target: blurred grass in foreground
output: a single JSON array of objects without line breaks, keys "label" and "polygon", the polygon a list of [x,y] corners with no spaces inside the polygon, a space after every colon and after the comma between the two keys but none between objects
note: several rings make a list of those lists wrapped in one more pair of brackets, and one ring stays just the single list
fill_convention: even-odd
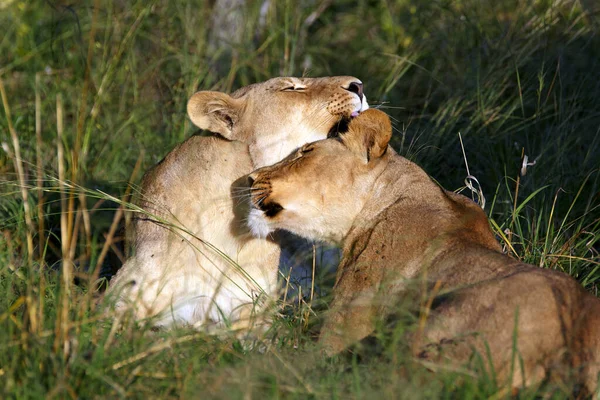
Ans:
[{"label": "blurred grass in foreground", "polygon": [[[322,360],[310,334],[319,318],[305,307],[284,313],[272,330],[278,341],[265,353],[245,350],[233,339],[216,339],[185,329],[156,333],[130,324],[120,329],[95,309],[97,277],[114,272],[124,257],[122,228],[130,218],[123,212],[143,172],[194,131],[185,114],[186,99],[197,89],[229,90],[278,75],[354,75],[363,80],[371,105],[385,110],[395,121],[394,148],[420,164],[446,188],[459,188],[467,174],[458,136],[461,132],[470,171],[482,185],[493,227],[509,253],[530,263],[567,272],[596,294],[600,278],[600,64],[599,9],[583,8],[578,1],[349,1],[250,2],[227,15],[242,22],[233,30],[214,21],[223,21],[208,1],[133,2],[96,0],[79,3],[0,1],[0,77],[3,89],[0,165],[0,349],[0,388],[8,398],[179,397],[307,397],[498,398],[511,396],[506,387],[485,372],[485,360],[476,360],[466,369],[431,373],[409,357],[401,338],[411,321],[382,336],[379,355]],[[519,398],[562,397],[572,389],[555,384],[522,392]]]}]

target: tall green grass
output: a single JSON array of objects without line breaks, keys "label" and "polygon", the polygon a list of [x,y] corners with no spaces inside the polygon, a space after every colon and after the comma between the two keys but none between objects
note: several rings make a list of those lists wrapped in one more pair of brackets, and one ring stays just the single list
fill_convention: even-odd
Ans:
[{"label": "tall green grass", "polygon": [[[69,5],[63,2],[0,1],[0,75],[5,93],[0,120],[0,292],[0,389],[6,398],[181,397],[221,398],[290,397],[504,398],[512,394],[485,371],[485,358],[464,369],[432,372],[411,358],[401,338],[412,322],[400,323],[391,333],[381,330],[378,355],[358,355],[322,360],[312,338],[320,317],[306,306],[283,310],[271,333],[276,339],[267,351],[246,350],[233,338],[215,338],[183,329],[157,333],[129,323],[122,328],[96,310],[98,278],[113,273],[127,253],[119,244],[129,220],[120,205],[127,204],[141,173],[194,131],[185,114],[185,102],[196,89],[229,90],[278,75],[355,75],[364,81],[369,103],[388,112],[395,124],[394,148],[416,161],[448,189],[459,189],[467,174],[458,136],[461,132],[470,172],[481,183],[492,225],[508,253],[530,263],[567,272],[596,294],[600,278],[600,47],[598,9],[583,8],[578,1],[466,0],[423,2],[412,0],[374,1],[277,1],[265,9],[261,1],[239,8],[241,37],[216,38],[219,29],[210,24],[215,13],[209,1],[131,2],[87,1]],[[521,392],[520,398],[563,398],[572,388],[554,384]],[[524,155],[531,164],[522,175]]]}]

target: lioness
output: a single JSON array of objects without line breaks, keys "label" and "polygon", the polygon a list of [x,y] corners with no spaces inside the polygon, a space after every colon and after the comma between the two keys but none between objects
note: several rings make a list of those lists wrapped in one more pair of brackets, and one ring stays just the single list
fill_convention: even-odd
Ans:
[{"label": "lioness", "polygon": [[211,136],[193,136],[175,148],[157,165],[145,174],[141,186],[140,210],[134,224],[135,233],[133,241],[136,252],[123,266],[110,283],[108,295],[114,299],[117,316],[130,309],[137,320],[155,316],[154,325],[165,326],[177,322],[199,326],[226,322],[234,324],[232,328],[244,328],[256,305],[263,305],[276,291],[280,248],[271,240],[252,238],[243,222],[235,217],[241,213],[237,199],[241,195],[233,183],[242,176],[259,167],[277,162],[296,148],[308,142],[323,139],[340,122],[351,118],[368,108],[361,81],[353,76],[318,78],[276,78],[241,88],[231,95],[212,91],[199,91],[192,96],[187,105],[188,116],[197,127],[219,134]]},{"label": "lioness", "polygon": [[[587,292],[573,279],[566,274],[525,264],[503,254],[480,207],[465,197],[442,189],[418,166],[395,153],[388,145],[391,135],[390,119],[382,112],[370,109],[351,122],[348,131],[336,137],[305,145],[276,165],[260,169],[249,175],[252,208],[249,213],[248,224],[255,235],[263,237],[275,229],[284,229],[311,239],[332,241],[343,246],[343,257],[338,270],[331,309],[326,317],[319,340],[329,356],[374,332],[375,319],[392,315],[399,299],[406,300],[408,280],[420,278],[431,302],[430,313],[422,330],[408,336],[416,357],[434,359],[433,349],[454,363],[467,362],[475,349],[484,357],[489,350],[497,379],[512,379],[511,384],[517,386],[540,381],[551,372],[560,373],[571,367],[575,369],[576,378],[590,390],[594,390],[600,370],[600,300]],[[515,331],[518,336],[515,359],[511,358]],[[516,368],[511,375],[511,359]]]}]

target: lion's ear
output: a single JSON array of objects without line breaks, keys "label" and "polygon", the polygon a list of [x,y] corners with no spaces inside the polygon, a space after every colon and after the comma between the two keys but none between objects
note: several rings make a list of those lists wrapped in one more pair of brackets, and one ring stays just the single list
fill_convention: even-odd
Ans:
[{"label": "lion's ear", "polygon": [[191,120],[197,127],[217,133],[229,139],[233,139],[232,132],[235,125],[238,121],[242,105],[242,101],[234,98],[224,93],[212,91],[201,91],[194,94],[187,103],[187,113]]},{"label": "lion's ear", "polygon": [[356,152],[360,155],[365,157],[367,162],[380,157],[385,153],[392,135],[392,126],[389,118],[384,112],[374,109],[368,109],[362,113],[351,122],[347,133],[343,135],[343,139],[346,146]]}]

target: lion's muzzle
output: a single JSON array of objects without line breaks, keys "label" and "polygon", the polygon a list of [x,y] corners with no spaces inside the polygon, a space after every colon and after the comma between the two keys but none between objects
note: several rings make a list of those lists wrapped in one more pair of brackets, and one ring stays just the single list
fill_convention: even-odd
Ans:
[{"label": "lion's muzzle", "polygon": [[283,208],[280,204],[270,199],[271,189],[271,185],[269,181],[264,179],[260,179],[259,174],[254,173],[247,176],[250,192],[250,204],[251,206],[248,217],[248,225],[253,235],[259,237],[264,238],[273,230],[269,225],[268,220],[276,216]]}]

